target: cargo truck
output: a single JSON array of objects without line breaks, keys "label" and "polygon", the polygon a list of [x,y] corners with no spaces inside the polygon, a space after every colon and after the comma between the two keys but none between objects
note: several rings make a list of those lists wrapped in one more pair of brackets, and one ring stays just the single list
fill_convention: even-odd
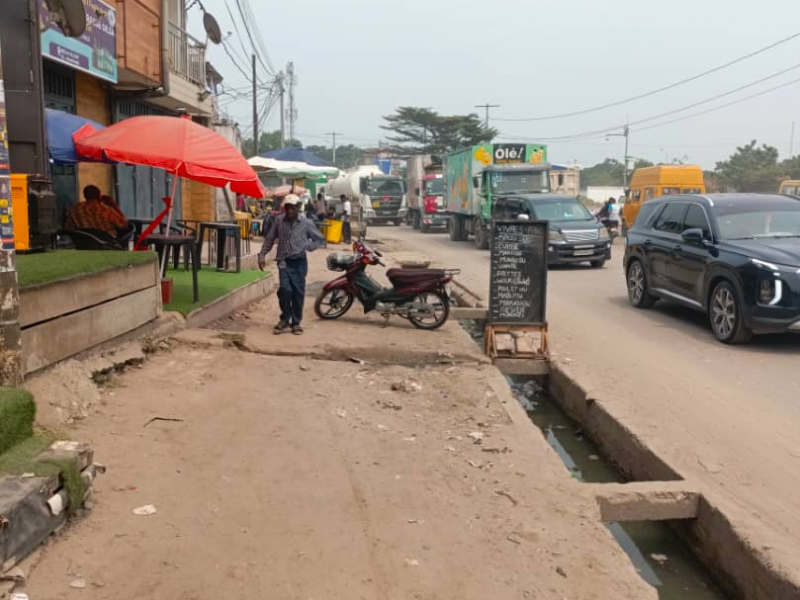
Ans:
[{"label": "cargo truck", "polygon": [[407,221],[414,228],[426,233],[433,228],[446,228],[449,221],[444,203],[444,179],[442,171],[442,164],[436,158],[429,155],[417,155],[410,157],[407,161],[407,188],[408,206]]},{"label": "cargo truck", "polygon": [[489,231],[494,203],[499,199],[512,195],[550,193],[550,166],[547,162],[547,149],[545,145],[520,143],[516,144],[488,144],[474,146],[448,155],[444,161],[445,206],[450,217],[449,224],[450,239],[454,241],[464,241],[472,234],[477,248],[486,249],[489,245]]},{"label": "cargo truck", "polygon": [[392,222],[399,225],[404,221],[407,209],[404,181],[399,177],[384,174],[377,166],[360,166],[332,181],[326,186],[326,193],[338,200],[341,195],[345,195],[351,202],[352,218],[355,230],[365,232],[367,224]]}]

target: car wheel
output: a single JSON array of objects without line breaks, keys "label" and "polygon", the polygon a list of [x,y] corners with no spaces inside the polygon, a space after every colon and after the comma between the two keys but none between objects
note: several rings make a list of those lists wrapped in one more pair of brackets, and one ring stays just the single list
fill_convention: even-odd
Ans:
[{"label": "car wheel", "polygon": [[607,260],[603,259],[601,260],[591,261],[590,264],[592,268],[596,268],[597,269],[601,268],[605,265],[606,261]]},{"label": "car wheel", "polygon": [[646,274],[640,260],[632,260],[628,267],[626,276],[629,300],[633,307],[644,309],[652,307],[655,303],[657,299],[649,293],[649,288]]},{"label": "car wheel", "polygon": [[738,294],[732,284],[724,280],[716,286],[711,295],[708,312],[712,331],[718,340],[727,344],[738,344],[746,342],[752,337],[752,331],[745,326],[742,314],[742,304]]},{"label": "car wheel", "polygon": [[475,223],[474,236],[474,240],[475,244],[478,249],[484,250],[489,248],[489,237],[488,232],[483,228],[481,219],[476,219]]}]

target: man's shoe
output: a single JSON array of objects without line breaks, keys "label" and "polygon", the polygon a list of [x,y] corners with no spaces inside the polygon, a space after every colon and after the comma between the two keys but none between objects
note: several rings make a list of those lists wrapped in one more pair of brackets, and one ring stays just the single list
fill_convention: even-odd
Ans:
[{"label": "man's shoe", "polygon": [[295,335],[302,335],[304,332],[302,327],[298,325],[296,325],[292,327],[292,333]]},{"label": "man's shoe", "polygon": [[286,321],[280,321],[273,329],[273,334],[280,334],[288,332],[290,328],[290,324]]}]

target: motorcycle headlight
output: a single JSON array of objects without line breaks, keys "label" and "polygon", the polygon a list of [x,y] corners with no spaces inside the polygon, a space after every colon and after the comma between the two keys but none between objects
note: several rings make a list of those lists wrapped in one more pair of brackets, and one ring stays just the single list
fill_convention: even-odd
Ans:
[{"label": "motorcycle headlight", "polygon": [[604,227],[599,229],[599,239],[601,240],[605,240],[609,239],[609,237],[608,230]]},{"label": "motorcycle headlight", "polygon": [[566,242],[566,239],[562,232],[555,230],[550,230],[548,236],[549,242],[554,243],[562,243]]}]

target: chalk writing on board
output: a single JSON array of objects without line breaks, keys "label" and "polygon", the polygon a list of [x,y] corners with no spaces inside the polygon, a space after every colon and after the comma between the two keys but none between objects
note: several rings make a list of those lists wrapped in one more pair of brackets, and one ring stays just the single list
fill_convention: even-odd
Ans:
[{"label": "chalk writing on board", "polygon": [[547,242],[547,223],[535,221],[521,222],[496,222],[492,226],[491,276],[490,291],[490,322],[495,323],[538,324],[545,321],[546,262]]}]

